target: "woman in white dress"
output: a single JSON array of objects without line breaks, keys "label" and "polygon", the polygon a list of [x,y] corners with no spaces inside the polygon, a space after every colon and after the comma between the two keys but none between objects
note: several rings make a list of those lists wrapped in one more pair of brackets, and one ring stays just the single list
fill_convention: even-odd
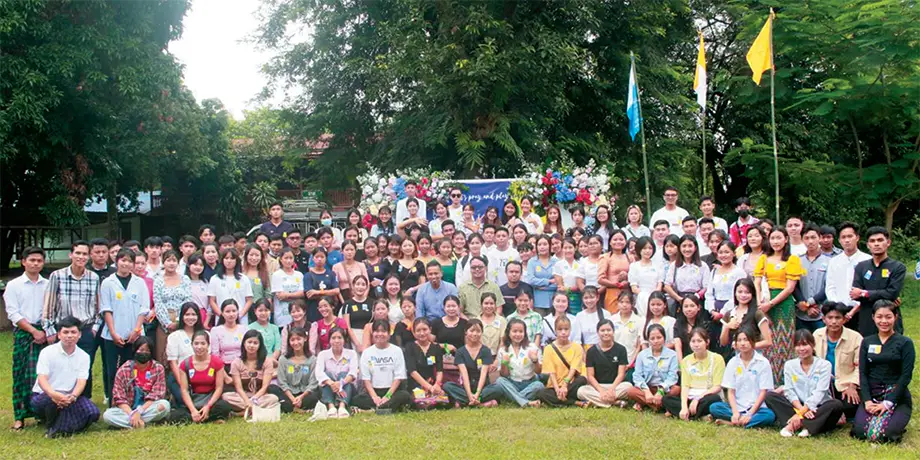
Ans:
[{"label": "woman in white dress", "polygon": [[640,237],[636,243],[636,251],[641,259],[631,264],[628,273],[628,280],[630,284],[632,292],[636,295],[636,308],[640,316],[647,317],[648,298],[652,292],[661,290],[662,286],[661,276],[661,266],[652,261],[656,248],[654,242],[648,237]]}]

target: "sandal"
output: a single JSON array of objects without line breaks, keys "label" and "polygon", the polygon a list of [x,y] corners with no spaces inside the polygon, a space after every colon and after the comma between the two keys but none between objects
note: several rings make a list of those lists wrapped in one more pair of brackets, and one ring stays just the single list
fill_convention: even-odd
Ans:
[{"label": "sandal", "polygon": [[18,432],[23,430],[25,426],[24,421],[20,420],[16,420],[12,426],[10,428],[11,432],[12,431]]}]

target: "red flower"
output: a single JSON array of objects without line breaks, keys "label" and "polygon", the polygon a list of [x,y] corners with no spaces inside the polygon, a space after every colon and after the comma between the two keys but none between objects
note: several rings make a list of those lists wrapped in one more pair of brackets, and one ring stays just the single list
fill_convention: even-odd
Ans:
[{"label": "red flower", "polygon": [[369,212],[364,215],[362,221],[362,225],[366,230],[370,231],[375,224],[377,223],[377,219]]}]

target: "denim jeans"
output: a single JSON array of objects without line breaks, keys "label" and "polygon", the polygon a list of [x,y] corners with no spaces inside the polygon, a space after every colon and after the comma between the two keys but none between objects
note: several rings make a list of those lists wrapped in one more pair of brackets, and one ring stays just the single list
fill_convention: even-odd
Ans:
[{"label": "denim jeans", "polygon": [[[763,404],[756,413],[752,414],[751,419],[744,428],[752,428],[762,426],[772,425],[776,418],[774,413]],[[732,416],[732,410],[730,405],[725,402],[716,402],[710,406],[710,412],[713,418],[731,421]]]},{"label": "denim jeans", "polygon": [[521,407],[526,406],[529,401],[533,400],[538,392],[545,387],[535,376],[533,379],[522,381],[515,381],[506,377],[499,377],[495,383],[501,390],[503,396],[512,401]]}]

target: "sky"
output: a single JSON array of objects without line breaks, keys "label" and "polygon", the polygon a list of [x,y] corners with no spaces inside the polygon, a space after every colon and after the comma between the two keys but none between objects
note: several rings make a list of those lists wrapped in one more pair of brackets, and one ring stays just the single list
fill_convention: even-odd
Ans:
[{"label": "sky", "polygon": [[169,49],[184,66],[184,83],[192,92],[198,101],[209,98],[219,98],[236,119],[243,118],[243,109],[255,109],[258,105],[252,101],[266,84],[266,79],[260,72],[260,66],[269,59],[272,54],[260,50],[253,44],[243,41],[258,28],[259,22],[256,14],[260,0],[193,0],[190,11],[185,18],[182,39],[169,44]]}]

